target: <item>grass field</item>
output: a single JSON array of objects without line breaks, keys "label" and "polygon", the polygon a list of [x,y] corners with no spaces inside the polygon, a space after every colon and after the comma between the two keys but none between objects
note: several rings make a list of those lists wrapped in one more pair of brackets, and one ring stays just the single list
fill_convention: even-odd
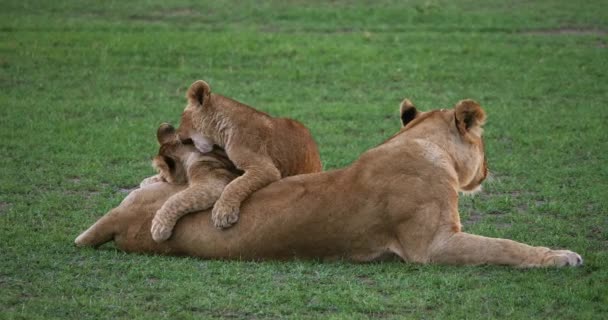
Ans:
[{"label": "grass field", "polygon": [[[25,1],[0,1],[0,154],[0,319],[204,318],[299,318],[318,319],[415,318],[608,319],[608,12],[605,1],[367,1],[264,1],[260,2],[220,1]],[[474,98],[484,106],[489,116],[485,133],[489,165],[494,177],[479,196],[462,198],[460,207],[465,231],[576,251],[586,260],[583,268],[522,270],[499,267],[464,267],[426,266],[394,262],[366,264],[310,262],[230,262],[124,254],[107,245],[100,250],[78,249],[71,244],[76,236],[124,198],[127,192],[152,173],[149,161],[156,151],[155,130],[161,121],[176,123],[185,104],[184,91],[196,79],[206,79],[214,90],[277,116],[295,117],[311,129],[320,147],[325,169],[343,167],[399,129],[397,105],[406,96],[424,110],[449,107],[462,98]]]}]

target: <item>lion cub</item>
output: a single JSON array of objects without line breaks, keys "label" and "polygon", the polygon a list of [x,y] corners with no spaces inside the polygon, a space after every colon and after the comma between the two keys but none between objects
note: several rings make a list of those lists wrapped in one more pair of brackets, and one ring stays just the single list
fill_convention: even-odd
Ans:
[{"label": "lion cub", "polygon": [[141,185],[144,185],[159,181],[165,181],[172,184],[188,184],[187,188],[170,197],[156,213],[152,222],[151,230],[153,241],[160,242],[166,240],[171,236],[172,230],[178,219],[189,213],[210,208],[217,200],[226,186],[243,172],[236,169],[223,150],[216,147],[206,153],[201,153],[191,144],[184,144],[177,137],[175,129],[170,124],[162,124],[157,131],[157,138],[160,145],[159,152],[153,161],[153,166],[158,170],[159,174],[143,181]]},{"label": "lion cub", "polygon": [[191,140],[201,152],[208,152],[214,144],[224,148],[229,158],[237,168],[244,171],[243,175],[228,184],[213,208],[212,217],[215,226],[219,228],[228,228],[238,220],[240,205],[249,195],[267,185],[284,177],[301,174],[320,172],[322,167],[317,146],[308,129],[303,125],[295,120],[283,118],[274,118],[237,101],[211,92],[211,87],[205,82],[200,80],[193,83],[187,93],[188,104],[182,115],[178,133],[180,140]]}]

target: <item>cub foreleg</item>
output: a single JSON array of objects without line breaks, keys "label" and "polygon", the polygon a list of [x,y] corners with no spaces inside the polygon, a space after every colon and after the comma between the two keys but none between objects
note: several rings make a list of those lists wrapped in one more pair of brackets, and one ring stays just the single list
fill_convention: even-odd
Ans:
[{"label": "cub foreleg", "polygon": [[218,200],[215,204],[212,213],[212,219],[216,228],[227,228],[234,224],[238,220],[240,205],[250,194],[281,178],[281,174],[271,161],[267,161],[248,166],[238,166],[244,170],[244,174],[228,184]]},{"label": "cub foreleg", "polygon": [[151,230],[153,241],[160,242],[167,240],[171,236],[173,228],[179,219],[186,214],[211,208],[220,196],[226,184],[222,181],[205,181],[205,183],[193,184],[186,189],[171,196],[156,213],[152,221]]},{"label": "cub foreleg", "polygon": [[145,180],[142,180],[139,186],[142,188],[148,185],[159,182],[166,182],[164,178],[163,178],[161,174],[158,174],[153,176],[143,179]]}]

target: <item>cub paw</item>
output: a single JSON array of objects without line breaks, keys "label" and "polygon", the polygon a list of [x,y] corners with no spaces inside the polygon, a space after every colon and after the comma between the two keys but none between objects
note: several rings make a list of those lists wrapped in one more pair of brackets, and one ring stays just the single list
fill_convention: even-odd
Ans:
[{"label": "cub paw", "polygon": [[546,253],[543,259],[542,264],[543,266],[552,267],[565,267],[563,266],[577,267],[583,265],[583,261],[582,257],[578,254],[574,252],[567,250],[551,250]]},{"label": "cub paw", "polygon": [[152,222],[151,228],[151,232],[153,240],[156,242],[162,242],[166,240],[171,236],[172,232],[172,226],[169,224],[158,219],[154,218]]},{"label": "cub paw", "polygon": [[218,201],[214,206],[212,212],[212,220],[215,227],[221,229],[228,228],[238,221],[239,217],[239,206],[233,206],[227,205],[222,202]]},{"label": "cub paw", "polygon": [[154,175],[156,176],[149,177],[142,180],[139,186],[142,188],[146,186],[157,182],[161,182],[165,180],[159,175]]}]

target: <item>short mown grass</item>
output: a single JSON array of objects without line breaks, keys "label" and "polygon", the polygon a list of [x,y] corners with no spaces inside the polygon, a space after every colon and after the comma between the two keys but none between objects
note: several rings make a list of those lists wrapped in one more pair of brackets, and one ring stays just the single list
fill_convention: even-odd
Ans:
[{"label": "short mown grass", "polygon": [[[7,1],[2,2],[0,14],[0,149],[3,159],[0,174],[0,318],[295,318],[365,319],[370,318],[559,318],[604,319],[608,317],[608,15],[604,1],[368,1],[249,1]],[[399,128],[397,105],[406,96],[424,110],[449,107],[462,98],[474,98],[484,106],[489,116],[485,131],[487,154],[493,177],[480,195],[461,199],[461,217],[468,232],[576,251],[586,260],[583,268],[523,270],[492,266],[472,267],[425,266],[396,262],[361,264],[306,261],[280,262],[235,262],[125,254],[108,245],[99,250],[74,248],[73,239],[119,201],[145,177],[153,174],[149,162],[156,150],[155,129],[160,122],[176,123],[185,104],[184,91],[196,79],[206,79],[214,90],[277,116],[297,118],[311,129],[321,149],[325,170],[347,166],[363,151],[385,140]]]}]

